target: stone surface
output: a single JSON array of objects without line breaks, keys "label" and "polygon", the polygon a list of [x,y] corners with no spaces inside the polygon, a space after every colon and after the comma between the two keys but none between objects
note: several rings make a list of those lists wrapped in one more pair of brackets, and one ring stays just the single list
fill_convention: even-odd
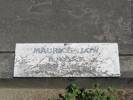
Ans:
[{"label": "stone surface", "polygon": [[10,53],[6,54],[0,54],[0,78],[12,78],[13,76],[13,64],[14,58],[13,54],[8,54]]},{"label": "stone surface", "polygon": [[[132,57],[133,51],[133,35],[130,30],[131,8],[131,0],[99,0],[101,1],[93,0],[79,0],[81,1],[73,0],[0,0],[0,65],[0,72],[1,78],[11,78],[13,73],[13,66],[15,42],[20,42],[113,42],[117,41],[119,44],[119,48],[120,54],[125,54],[120,57],[122,77],[133,77],[132,71],[133,69],[133,55]],[[84,11],[87,11],[87,13],[83,15]],[[6,71],[9,70],[9,72]]]},{"label": "stone surface", "polygon": [[37,44],[33,43],[28,44],[28,43],[23,44],[19,43],[20,44],[16,44],[15,59],[14,73],[14,77],[107,77],[112,76],[112,77],[121,75],[120,74],[119,57],[118,49],[118,45],[115,43],[35,43]]},{"label": "stone surface", "polygon": [[131,33],[130,16],[131,12],[130,5],[130,1],[132,0],[0,0],[0,51],[14,51],[15,45],[17,43],[32,43],[36,42],[40,43],[53,42],[62,42],[62,43],[66,42],[68,43],[77,42],[81,43],[82,42],[118,42],[120,47],[120,53],[123,54],[129,54],[127,53],[133,54],[133,34]]}]

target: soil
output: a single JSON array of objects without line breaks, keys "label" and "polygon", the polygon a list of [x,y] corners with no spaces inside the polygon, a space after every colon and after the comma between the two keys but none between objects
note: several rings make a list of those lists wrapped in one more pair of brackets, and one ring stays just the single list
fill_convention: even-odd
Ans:
[{"label": "soil", "polygon": [[[0,100],[47,100],[53,96],[59,97],[58,96],[58,94],[64,94],[65,90],[64,92],[64,89],[36,89],[28,88],[30,89],[26,88],[20,88],[22,89],[18,88],[14,89],[10,88],[1,88],[0,91]],[[124,89],[126,90],[122,89],[119,89],[117,93],[119,97],[119,100],[133,100],[133,89]]]}]

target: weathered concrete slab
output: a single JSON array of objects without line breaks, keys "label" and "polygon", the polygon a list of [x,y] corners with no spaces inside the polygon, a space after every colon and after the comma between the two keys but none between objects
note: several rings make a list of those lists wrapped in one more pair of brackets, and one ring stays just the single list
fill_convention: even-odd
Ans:
[{"label": "weathered concrete slab", "polygon": [[120,76],[119,54],[118,49],[118,44],[116,43],[28,43],[22,44],[24,43],[20,43],[16,44],[15,56],[14,73],[14,77],[116,77]]},{"label": "weathered concrete slab", "polygon": [[[89,0],[78,1],[76,0],[0,0],[0,51],[5,54],[0,54],[0,68],[1,76],[6,78],[5,74],[10,77],[12,77],[10,73],[7,73],[7,69],[12,65],[14,58],[13,53],[9,54],[3,52],[10,51],[14,51],[16,42],[115,42],[119,42],[119,49],[121,54],[133,54],[133,35],[130,31],[130,14],[131,10],[129,5],[132,0]],[[122,76],[127,75],[124,77],[131,76],[132,78],[132,70],[133,66],[131,62],[133,62],[132,57],[128,56],[124,60],[125,56],[121,61],[121,66]],[[131,69],[129,74],[128,67],[132,68]],[[127,58],[130,58],[129,62],[126,61]],[[122,71],[123,69],[124,67],[124,71]]]},{"label": "weathered concrete slab", "polygon": [[52,42],[71,42],[69,43],[76,42],[119,42],[120,46],[120,53],[125,54],[132,53],[133,55],[133,35],[131,34],[130,25],[130,11],[131,13],[130,4],[130,0],[98,0],[100,1],[94,0],[79,0],[81,1],[73,0],[0,0],[0,51],[14,51],[15,45],[16,43],[20,43],[24,42],[29,43],[37,42],[41,43]]},{"label": "weathered concrete slab", "polygon": [[120,61],[121,69],[122,77],[129,78],[133,77],[133,56],[122,56],[121,58],[120,56]]},{"label": "weathered concrete slab", "polygon": [[8,54],[0,54],[0,78],[12,78],[13,76],[13,65],[14,55],[12,54],[6,53]]},{"label": "weathered concrete slab", "polygon": [[121,71],[125,72],[128,71],[133,71],[133,56],[121,56],[120,59],[121,67]]},{"label": "weathered concrete slab", "polygon": [[32,88],[37,89],[58,89],[63,88],[63,89],[65,88],[72,83],[76,83],[81,87],[88,88],[92,88],[93,85],[97,83],[99,83],[101,87],[104,87],[105,88],[109,86],[113,86],[117,88],[128,88],[133,89],[133,82],[132,78],[94,78],[96,77],[90,78],[85,77],[79,78],[57,78],[53,77],[55,78],[16,78],[10,79],[0,80],[0,91],[2,87],[3,88],[7,88],[11,89],[16,88],[14,89],[18,88],[21,89],[23,88],[34,89]]}]

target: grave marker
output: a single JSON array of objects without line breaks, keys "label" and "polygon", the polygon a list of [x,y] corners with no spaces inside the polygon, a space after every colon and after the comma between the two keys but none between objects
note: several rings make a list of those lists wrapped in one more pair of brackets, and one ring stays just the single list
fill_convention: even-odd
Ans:
[{"label": "grave marker", "polygon": [[15,60],[14,73],[14,77],[116,77],[120,76],[120,71],[119,58],[118,47],[117,43],[25,43],[23,44],[19,43],[17,44],[16,45]]}]

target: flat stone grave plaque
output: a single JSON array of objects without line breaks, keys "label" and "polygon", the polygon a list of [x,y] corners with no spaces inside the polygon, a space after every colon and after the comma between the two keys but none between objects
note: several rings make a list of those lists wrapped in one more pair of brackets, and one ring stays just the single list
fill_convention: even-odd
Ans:
[{"label": "flat stone grave plaque", "polygon": [[17,45],[16,43],[15,60],[14,73],[14,77],[116,77],[120,76],[119,54],[118,51],[118,44],[116,43],[18,43]]}]

